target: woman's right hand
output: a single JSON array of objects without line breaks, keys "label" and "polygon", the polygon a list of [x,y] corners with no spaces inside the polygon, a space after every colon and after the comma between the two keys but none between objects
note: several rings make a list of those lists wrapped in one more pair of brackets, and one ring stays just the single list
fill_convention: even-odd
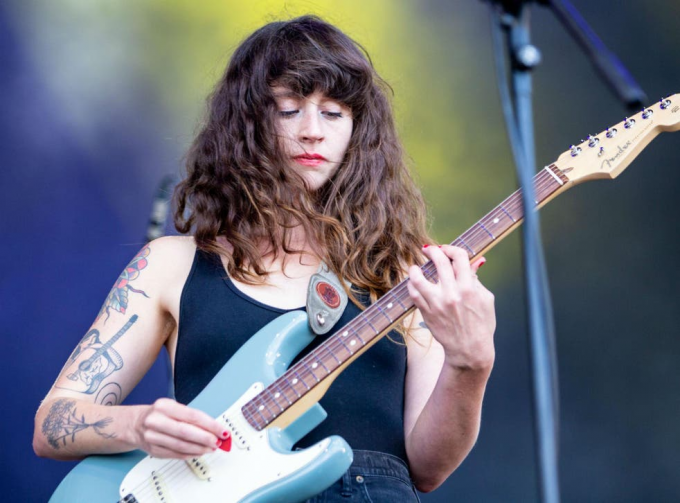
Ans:
[{"label": "woman's right hand", "polygon": [[207,414],[167,398],[161,398],[152,405],[142,407],[134,426],[137,447],[155,457],[185,459],[196,457],[212,452],[218,448],[230,435],[226,427]]}]

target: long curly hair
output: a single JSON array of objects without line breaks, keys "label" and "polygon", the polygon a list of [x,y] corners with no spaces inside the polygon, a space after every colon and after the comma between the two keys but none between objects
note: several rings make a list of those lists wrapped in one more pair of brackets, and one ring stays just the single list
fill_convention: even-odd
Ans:
[{"label": "long curly hair", "polygon": [[[182,233],[193,232],[198,249],[219,253],[225,258],[228,275],[246,284],[259,284],[267,281],[262,242],[271,253],[300,253],[291,240],[294,227],[302,226],[314,252],[342,279],[367,292],[374,301],[403,279],[407,265],[422,263],[421,245],[430,241],[426,228],[426,209],[420,193],[407,169],[387,95],[392,90],[377,74],[365,50],[337,28],[312,15],[269,24],[255,31],[236,49],[225,72],[208,99],[207,117],[187,155],[187,177],[176,187],[175,227]],[[276,133],[276,106],[272,86],[282,86],[303,97],[319,91],[351,108],[354,124],[346,156],[332,178],[317,190],[308,189],[302,177],[289,167]]]}]

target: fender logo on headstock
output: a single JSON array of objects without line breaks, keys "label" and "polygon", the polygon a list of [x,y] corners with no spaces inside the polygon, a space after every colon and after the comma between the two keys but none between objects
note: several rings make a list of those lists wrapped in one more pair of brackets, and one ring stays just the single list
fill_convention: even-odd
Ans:
[{"label": "fender logo on headstock", "polygon": [[651,127],[653,123],[651,120],[635,137],[631,140],[626,141],[623,145],[619,145],[615,155],[606,159],[601,162],[600,171],[606,168],[608,169],[612,167],[612,163],[616,162],[625,152],[637,139],[645,133],[645,131]]},{"label": "fender logo on headstock", "polygon": [[677,111],[680,110],[680,106],[677,106],[677,105],[670,111],[673,113],[679,112]]},{"label": "fender logo on headstock", "polygon": [[605,168],[610,168],[612,163],[616,161],[629,147],[633,142],[630,140],[624,144],[618,146],[617,152],[614,156],[607,159],[603,161],[600,168],[601,170]]}]

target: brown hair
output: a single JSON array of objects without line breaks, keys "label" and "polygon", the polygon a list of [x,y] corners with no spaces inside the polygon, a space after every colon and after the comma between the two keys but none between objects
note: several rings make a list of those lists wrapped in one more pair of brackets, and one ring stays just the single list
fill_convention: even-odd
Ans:
[{"label": "brown hair", "polygon": [[[426,212],[422,198],[407,169],[386,92],[392,89],[377,75],[364,49],[335,27],[311,15],[286,21],[270,23],[256,31],[236,49],[224,74],[209,98],[206,120],[187,154],[187,176],[176,188],[175,226],[182,233],[193,231],[198,248],[225,255],[229,276],[251,285],[267,280],[260,243],[266,242],[271,250],[294,253],[290,243],[292,222],[302,226],[316,252],[337,275],[369,293],[372,299],[379,297],[401,280],[408,265],[422,262],[421,245],[429,241],[426,229]],[[276,104],[271,90],[274,85],[283,86],[302,96],[318,91],[348,106],[352,112],[354,127],[345,158],[331,180],[315,191],[308,190],[303,179],[288,166],[276,135]],[[230,252],[217,240],[223,236],[233,248]]]}]

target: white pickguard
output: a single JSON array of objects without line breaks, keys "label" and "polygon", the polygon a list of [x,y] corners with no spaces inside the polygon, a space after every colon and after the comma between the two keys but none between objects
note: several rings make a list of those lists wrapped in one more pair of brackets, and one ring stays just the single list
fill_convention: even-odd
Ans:
[{"label": "white pickguard", "polygon": [[264,388],[261,383],[256,383],[218,418],[232,434],[232,448],[228,453],[218,449],[214,452],[191,461],[163,459],[148,456],[138,463],[125,477],[120,488],[121,499],[130,494],[140,503],[157,502],[168,503],[239,502],[258,489],[290,475],[310,463],[328,447],[330,440],[326,439],[305,450],[283,453],[276,451],[270,446],[268,430],[256,431],[242,416],[240,408]]}]

